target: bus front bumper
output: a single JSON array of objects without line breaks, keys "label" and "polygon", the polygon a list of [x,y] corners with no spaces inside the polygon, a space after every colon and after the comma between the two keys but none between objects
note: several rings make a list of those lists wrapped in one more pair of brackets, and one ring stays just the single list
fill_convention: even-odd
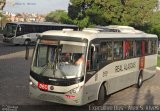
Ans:
[{"label": "bus front bumper", "polygon": [[76,98],[66,98],[66,95],[63,93],[64,94],[60,93],[54,93],[40,90],[40,89],[36,87],[37,88],[30,86],[29,87],[29,96],[32,98],[40,100],[52,102],[57,103],[63,104],[70,105],[80,106],[83,105],[81,101],[81,99],[78,95],[80,94],[78,94]]}]

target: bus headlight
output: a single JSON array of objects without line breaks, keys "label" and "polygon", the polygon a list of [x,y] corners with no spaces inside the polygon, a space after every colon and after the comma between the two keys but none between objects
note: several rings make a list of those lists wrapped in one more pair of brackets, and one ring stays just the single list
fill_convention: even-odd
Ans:
[{"label": "bus headlight", "polygon": [[30,79],[29,81],[29,85],[33,87],[35,90],[37,87]]},{"label": "bus headlight", "polygon": [[75,88],[69,91],[68,93],[71,94],[75,94],[79,92],[81,88],[82,87],[78,87],[76,88]]}]

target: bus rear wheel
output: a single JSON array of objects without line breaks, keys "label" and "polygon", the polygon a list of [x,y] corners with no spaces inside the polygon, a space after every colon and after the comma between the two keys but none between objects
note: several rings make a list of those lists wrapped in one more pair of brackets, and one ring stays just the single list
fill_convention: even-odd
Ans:
[{"label": "bus rear wheel", "polygon": [[143,75],[141,70],[141,73],[139,75],[137,84],[137,88],[140,88],[142,86],[143,82]]},{"label": "bus rear wheel", "polygon": [[100,90],[98,96],[98,100],[96,101],[96,105],[103,105],[105,103],[106,97],[106,90],[104,85],[103,84],[100,88]]}]

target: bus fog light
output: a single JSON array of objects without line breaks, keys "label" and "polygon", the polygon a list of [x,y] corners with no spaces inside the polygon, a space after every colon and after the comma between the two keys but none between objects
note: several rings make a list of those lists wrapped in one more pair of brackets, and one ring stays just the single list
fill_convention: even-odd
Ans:
[{"label": "bus fog light", "polygon": [[32,87],[33,83],[31,80],[29,83]]}]

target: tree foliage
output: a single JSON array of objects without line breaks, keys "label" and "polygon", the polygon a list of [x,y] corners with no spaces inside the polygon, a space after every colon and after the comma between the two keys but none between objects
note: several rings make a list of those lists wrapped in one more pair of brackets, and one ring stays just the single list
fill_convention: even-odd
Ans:
[{"label": "tree foliage", "polygon": [[[84,25],[85,23],[85,27],[87,27],[91,25],[107,25],[111,24],[126,25],[138,26],[142,26],[147,23],[152,16],[153,14],[153,9],[155,8],[158,1],[156,0],[70,0],[70,3],[68,9],[68,14],[71,19],[77,21],[77,23],[82,23],[79,21],[86,21],[86,23],[83,22]],[[80,25],[82,24],[77,24]]]},{"label": "tree foliage", "polygon": [[148,31],[150,33],[152,33],[158,35],[159,38],[160,36],[160,12],[155,12],[153,16],[151,17],[150,22],[150,27]]},{"label": "tree foliage", "polygon": [[74,24],[78,25],[81,29],[85,27],[91,27],[97,25],[105,26],[108,25],[127,25],[135,27],[135,28],[149,33],[153,33],[158,35],[160,38],[160,11],[155,11],[156,7],[158,3],[158,0],[70,0],[70,3],[68,9],[68,13],[63,10],[59,10],[49,13],[46,18],[46,21],[48,21],[60,23]]},{"label": "tree foliage", "polygon": [[45,19],[46,19],[47,22],[49,22],[62,23],[73,24],[73,21],[68,17],[68,13],[64,10],[57,10],[52,12],[51,12],[47,15]]}]

